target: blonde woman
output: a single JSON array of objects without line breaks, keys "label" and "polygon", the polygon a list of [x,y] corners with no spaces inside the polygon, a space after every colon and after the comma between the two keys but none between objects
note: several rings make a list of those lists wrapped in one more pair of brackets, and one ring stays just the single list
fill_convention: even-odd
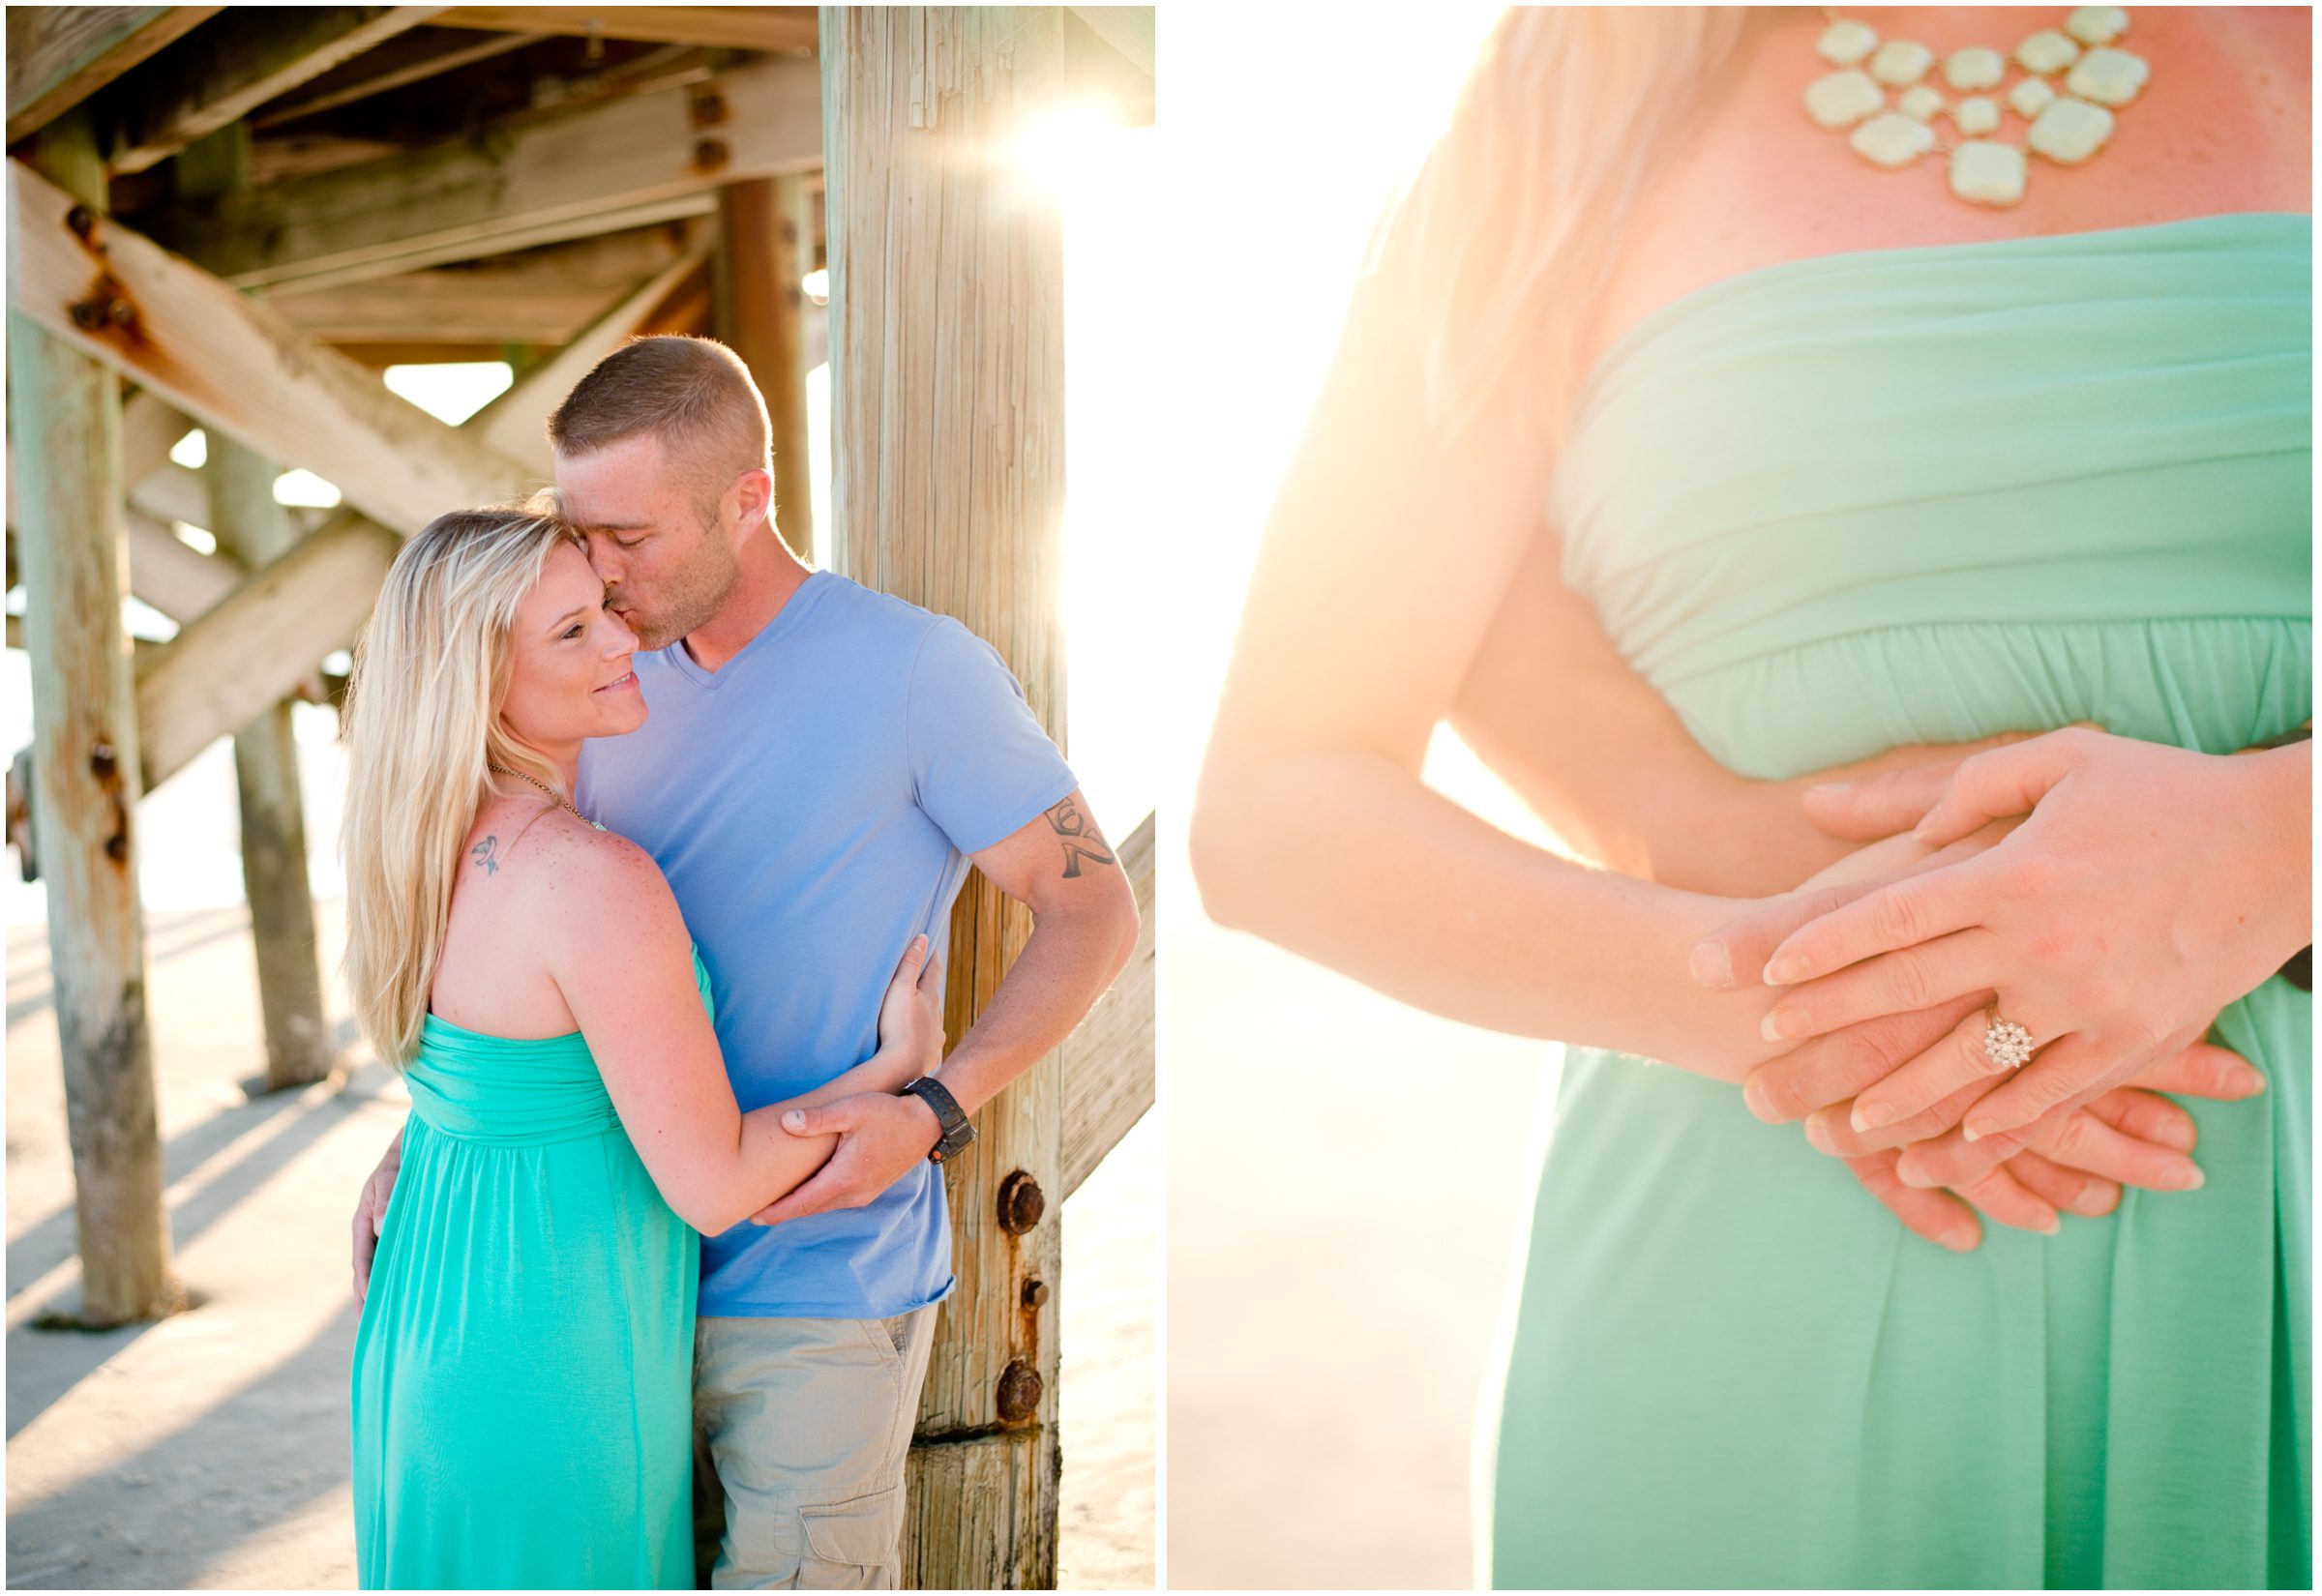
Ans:
[{"label": "blonde woman", "polygon": [[400,1170],[370,1274],[353,1361],[353,1484],[360,1581],[365,1587],[691,1587],[692,1362],[699,1232],[722,1232],[814,1174],[838,1140],[785,1132],[784,1113],[859,1091],[896,1092],[937,1063],[938,968],[916,938],[886,994],[878,1053],[808,1096],[740,1113],[712,1031],[709,983],[662,874],[639,847],[585,821],[569,801],[582,741],[635,731],[647,715],[629,663],[636,644],[564,522],[527,510],[486,510],[439,517],[401,550],[359,649],[349,705],[348,981],[362,1027],[412,1090]]},{"label": "blonde woman", "polygon": [[[2089,11],[2071,28],[2126,39],[2152,73],[2101,153],[2076,168],[2035,161],[2020,204],[1990,208],[1951,193],[1942,158],[1882,171],[1803,110],[1835,14],[1628,8],[1511,13],[1380,251],[1269,523],[1192,819],[1194,864],[1210,911],[1436,1012],[1569,1046],[1489,1456],[1486,1571],[1512,1586],[2309,1585],[2310,995],[2272,973],[2310,937],[2310,745],[2248,752],[2311,719],[2308,13]],[[1417,777],[1429,735],[1450,718],[1615,874],[1533,851],[1431,794]],[[1922,73],[1975,45],[2006,57],[2068,12],[1906,8],[1864,14]],[[1799,777],[1837,764],[1904,772],[1863,794],[1801,797]],[[1996,1071],[1983,1044],[1997,1006],[2040,1050]],[[2234,1101],[2167,1105],[2128,1081]],[[1938,746],[2070,727],[1974,752]],[[2012,105],[1992,138],[2023,144]],[[1780,896],[1815,871],[1831,891]]]}]

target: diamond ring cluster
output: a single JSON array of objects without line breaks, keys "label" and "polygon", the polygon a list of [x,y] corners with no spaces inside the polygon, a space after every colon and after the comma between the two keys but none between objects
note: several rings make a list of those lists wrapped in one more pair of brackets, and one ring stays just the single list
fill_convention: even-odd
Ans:
[{"label": "diamond ring cluster", "polygon": [[2030,1033],[2018,1023],[2000,1018],[1995,1008],[1988,1013],[1983,1044],[1985,1054],[1997,1071],[2019,1067],[2029,1060],[2034,1049]]}]

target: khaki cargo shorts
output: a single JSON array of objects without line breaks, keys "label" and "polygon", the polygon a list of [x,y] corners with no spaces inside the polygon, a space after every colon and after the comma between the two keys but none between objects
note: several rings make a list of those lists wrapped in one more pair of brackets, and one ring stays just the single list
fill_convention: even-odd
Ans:
[{"label": "khaki cargo shorts", "polygon": [[695,1376],[695,1506],[698,1581],[709,1588],[895,1588],[899,1584],[906,1461],[932,1346],[935,1305],[887,1319],[702,1317],[697,1323]]}]

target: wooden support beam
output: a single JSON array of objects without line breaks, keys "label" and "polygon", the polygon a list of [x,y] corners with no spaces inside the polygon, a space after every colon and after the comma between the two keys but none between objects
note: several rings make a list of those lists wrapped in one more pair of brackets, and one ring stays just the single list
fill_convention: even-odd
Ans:
[{"label": "wooden support beam", "polygon": [[163,522],[179,522],[207,530],[209,509],[206,487],[198,473],[165,458],[160,465],[149,471],[141,482],[133,482],[128,503],[134,511]]},{"label": "wooden support beam", "polygon": [[[234,747],[244,883],[251,913],[266,1051],[265,1084],[269,1091],[308,1084],[327,1076],[335,1055],[325,1019],[291,703],[283,697],[235,731]],[[219,543],[248,564],[260,567],[287,553],[299,539],[285,511],[274,498],[277,464],[227,437],[211,438],[207,462],[211,528]]]},{"label": "wooden support beam", "polygon": [[1142,924],[1137,947],[1122,974],[1064,1044],[1060,1195],[1067,1199],[1155,1102],[1154,816],[1149,813],[1115,850],[1135,890]]},{"label": "wooden support beam", "polygon": [[[136,598],[181,625],[213,606],[241,581],[241,569],[230,559],[203,553],[181,541],[165,522],[136,506],[134,493],[122,513],[129,561],[131,591]],[[16,586],[16,548],[19,538],[15,500],[16,475],[13,443],[8,453],[8,586]]]},{"label": "wooden support beam", "polygon": [[[1057,216],[981,152],[1007,146],[1027,120],[1055,106],[1063,84],[1060,9],[824,8],[821,15],[833,388],[835,566],[857,580],[959,618],[1008,661],[1039,721],[1061,740],[1065,722],[1060,588],[1063,479],[1062,232]],[[960,1289],[942,1306],[912,1454],[904,1582],[909,1588],[1051,1587],[1056,1583],[1058,1217],[1062,1206],[1060,1053],[1040,1062],[978,1113],[979,1140],[946,1167]],[[972,873],[952,916],[946,1032],[965,1034],[1029,931],[1023,907]],[[1046,1215],[1021,1236],[995,1222],[1002,1182],[1028,1178],[1046,1195]]]},{"label": "wooden support beam", "polygon": [[336,485],[348,504],[407,534],[450,508],[494,502],[515,493],[522,469],[387,391],[374,375],[300,334],[283,318],[132,231],[76,206],[70,194],[21,163],[11,162],[12,308],[81,351],[110,365],[205,426],[313,471]]},{"label": "wooden support beam", "polygon": [[166,462],[174,446],[195,428],[195,423],[157,395],[141,390],[124,401],[122,418],[125,481],[134,488]]},{"label": "wooden support beam", "polygon": [[217,6],[175,6],[125,8],[76,6],[11,7],[6,16],[7,143],[12,147],[223,9]]},{"label": "wooden support beam", "polygon": [[286,286],[266,296],[271,306],[311,337],[332,343],[565,344],[709,233],[705,222],[680,222],[482,260],[353,283]]},{"label": "wooden support beam", "polygon": [[[8,319],[11,434],[15,450],[34,724],[29,807],[39,816],[38,866],[46,883],[49,944],[74,1181],[84,1324],[110,1325],[168,1313],[179,1301],[165,1222],[136,869],[140,732],[121,613],[127,572],[120,517],[122,499],[119,381],[112,372],[14,310]],[[88,205],[102,203],[104,179],[85,116],[74,115],[47,128],[33,155]]]},{"label": "wooden support beam", "polygon": [[635,41],[677,43],[789,53],[813,51],[818,34],[815,8],[715,6],[660,6],[606,8],[525,5],[507,7],[461,7],[443,12],[435,20],[439,26],[498,30],[520,30]]},{"label": "wooden support beam", "polygon": [[808,444],[803,279],[811,247],[803,178],[791,175],[729,185],[720,191],[720,240],[714,261],[716,336],[744,361],[763,397],[769,416],[779,534],[798,557],[811,563],[814,557],[812,472]]},{"label": "wooden support beam", "polygon": [[238,287],[362,280],[709,212],[722,184],[814,168],[821,160],[818,82],[812,62],[779,59],[742,68],[707,80],[550,112],[484,138],[461,137],[384,160],[251,190],[207,204],[175,206],[150,219],[155,238]]},{"label": "wooden support beam", "polygon": [[1095,7],[1075,6],[1068,9],[1102,40],[1138,68],[1149,80],[1155,76],[1155,23],[1153,7]]},{"label": "wooden support beam", "polygon": [[277,98],[435,15],[443,7],[250,6],[233,8],[166,55],[122,75],[97,102],[101,124],[109,124],[108,163],[115,172],[141,171]]},{"label": "wooden support beam", "polygon": [[402,539],[357,513],[346,511],[248,579],[224,601],[190,624],[137,674],[136,697],[139,716],[149,731],[143,751],[143,785],[156,787],[218,737],[247,724],[314,670],[316,661],[351,642],[370,613]]},{"label": "wooden support beam", "polygon": [[261,133],[307,116],[377,95],[540,42],[550,36],[541,32],[487,35],[424,26],[402,34],[255,110],[249,119],[253,132]]},{"label": "wooden support beam", "polygon": [[244,579],[244,571],[231,559],[203,553],[181,541],[168,526],[133,509],[124,512],[129,547],[131,592],[143,603],[182,626],[222,603]]}]

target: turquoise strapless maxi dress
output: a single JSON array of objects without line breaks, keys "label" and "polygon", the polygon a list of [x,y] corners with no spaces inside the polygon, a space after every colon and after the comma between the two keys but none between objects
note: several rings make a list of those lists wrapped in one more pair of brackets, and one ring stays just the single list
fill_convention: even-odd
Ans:
[{"label": "turquoise strapless maxi dress", "polygon": [[[2212,1034],[2271,1078],[2255,1101],[2190,1102],[2207,1185],[2192,1193],[2128,1192],[2116,1213],[2043,1236],[1986,1224],[1981,1247],[1957,1256],[1915,1238],[1795,1126],[1755,1122],[1733,1087],[1599,1049],[1569,1049],[1529,1238],[1484,1515],[1489,1578],[1503,1586],[2310,1586],[2310,997],[2277,976],[2222,1012]],[[2054,237],[1831,255],[1749,272],[1676,300],[1630,330],[1589,375],[1554,495],[1569,583],[1595,602],[1611,636],[1723,764],[1753,778],[1785,778],[1887,750],[2093,719],[2116,733],[2222,754],[2307,722],[2311,710],[2311,218],[2265,212]]]},{"label": "turquoise strapless maxi dress", "polygon": [[[620,1124],[581,1035],[517,1041],[472,1032],[430,1016],[406,1076],[412,1098],[402,1155],[358,1329],[352,1367],[352,1490],[362,1588],[692,1588],[692,1359],[700,1238],[664,1201]],[[699,954],[694,964],[705,1007],[712,999]]]}]

